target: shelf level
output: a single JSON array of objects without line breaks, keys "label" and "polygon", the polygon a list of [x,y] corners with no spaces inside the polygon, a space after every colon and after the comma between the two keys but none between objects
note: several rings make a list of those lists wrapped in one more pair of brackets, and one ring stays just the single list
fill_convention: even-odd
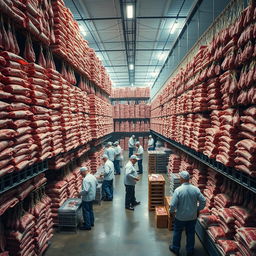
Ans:
[{"label": "shelf level", "polygon": [[166,137],[152,130],[150,131],[155,135],[173,146],[189,155],[195,159],[211,168],[217,172],[239,184],[254,193],[256,193],[256,178],[253,178],[248,175],[233,168],[227,167],[221,163],[220,163],[213,159],[208,158],[207,156],[202,153],[196,151],[192,149]]},{"label": "shelf level", "polygon": [[0,178],[0,194],[1,194],[25,182],[32,178],[33,178],[41,173],[45,172],[48,168],[48,162],[46,159],[45,161],[38,163],[35,164],[20,171],[15,171],[9,174],[7,174]]},{"label": "shelf level", "polygon": [[130,100],[137,101],[148,100],[151,98],[149,97],[128,97],[116,98],[110,97],[110,100],[113,101],[132,101]]},{"label": "shelf level", "polygon": [[206,249],[210,256],[221,256],[221,254],[217,248],[215,244],[212,240],[207,233],[205,229],[200,222],[201,221],[197,221],[196,228],[196,233],[197,235],[204,247]]},{"label": "shelf level", "polygon": [[151,119],[149,118],[113,118],[114,121],[132,121],[143,120],[141,121],[146,120],[147,121]]}]

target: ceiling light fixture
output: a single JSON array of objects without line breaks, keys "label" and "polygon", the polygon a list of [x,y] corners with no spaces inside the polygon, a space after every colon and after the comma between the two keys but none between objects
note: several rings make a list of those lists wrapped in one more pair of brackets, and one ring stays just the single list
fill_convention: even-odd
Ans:
[{"label": "ceiling light fixture", "polygon": [[170,33],[173,34],[174,34],[177,28],[178,28],[178,24],[175,20],[175,22],[171,27]]},{"label": "ceiling light fixture", "polygon": [[155,71],[150,73],[152,74],[151,75],[152,77],[156,77],[157,76],[157,72]]},{"label": "ceiling light fixture", "polygon": [[163,60],[165,58],[165,54],[164,53],[160,53],[162,54],[159,54],[158,58],[159,60]]},{"label": "ceiling light fixture", "polygon": [[134,65],[133,64],[129,64],[129,69],[132,70],[134,69]]},{"label": "ceiling light fixture", "polygon": [[127,5],[126,7],[126,11],[127,17],[128,19],[132,19],[134,16],[134,14],[133,5]]},{"label": "ceiling light fixture", "polygon": [[84,36],[86,36],[86,34],[87,34],[85,29],[83,25],[81,24],[79,24],[80,33]]}]

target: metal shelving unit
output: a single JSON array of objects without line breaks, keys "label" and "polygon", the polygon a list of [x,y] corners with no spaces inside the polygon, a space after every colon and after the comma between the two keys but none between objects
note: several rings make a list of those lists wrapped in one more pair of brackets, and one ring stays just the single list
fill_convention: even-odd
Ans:
[{"label": "metal shelving unit", "polygon": [[114,121],[148,121],[151,119],[149,118],[113,118]]},{"label": "metal shelving unit", "polygon": [[148,100],[151,98],[149,97],[130,97],[116,98],[111,98],[110,96],[110,100],[113,101],[140,101],[144,100],[142,101]]},{"label": "metal shelving unit", "polygon": [[195,159],[213,169],[217,172],[239,184],[254,193],[256,193],[256,178],[253,178],[246,174],[236,170],[236,169],[228,167],[217,161],[213,159],[208,158],[207,156],[200,152],[198,152],[192,149],[166,137],[152,130],[150,131],[155,135],[173,146],[189,155]]},{"label": "metal shelving unit", "polygon": [[1,194],[25,182],[41,173],[45,172],[48,168],[48,160],[45,160],[45,161],[38,163],[35,164],[31,166],[20,171],[15,171],[9,174],[7,174],[0,178],[0,194]]},{"label": "metal shelving unit", "polygon": [[119,135],[125,135],[129,136],[130,134],[130,136],[134,134],[135,135],[137,135],[146,136],[150,134],[149,130],[148,132],[114,132],[114,134]]},{"label": "metal shelving unit", "polygon": [[202,244],[205,248],[209,254],[211,256],[220,256],[222,255],[217,248],[214,242],[209,236],[207,233],[207,232],[200,222],[201,221],[197,221],[196,228],[196,233]]}]

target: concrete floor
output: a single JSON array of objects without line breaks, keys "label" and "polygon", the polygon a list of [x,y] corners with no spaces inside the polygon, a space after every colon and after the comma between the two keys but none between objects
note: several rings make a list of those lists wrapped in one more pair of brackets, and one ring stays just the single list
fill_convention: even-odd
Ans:
[{"label": "concrete floor", "polygon": [[[115,189],[113,202],[103,202],[99,205],[94,205],[95,219],[95,227],[90,231],[79,231],[76,233],[56,233],[53,238],[51,245],[44,255],[49,256],[64,256],[68,255],[77,256],[118,256],[122,255],[129,256],[156,256],[173,255],[168,248],[171,237],[171,232],[166,229],[156,229],[154,226],[154,213],[148,211],[148,195],[147,172],[147,154],[144,160],[144,173],[141,180],[136,186],[136,197],[138,201],[141,201],[141,205],[137,206],[134,212],[125,210],[124,205],[124,195],[123,174],[119,176],[115,176]],[[201,256],[208,255],[197,238],[196,240],[195,256]],[[185,250],[185,240],[183,235],[182,242],[181,256],[186,255]],[[165,189],[168,191],[168,184]],[[125,154],[127,160],[127,152]]]}]

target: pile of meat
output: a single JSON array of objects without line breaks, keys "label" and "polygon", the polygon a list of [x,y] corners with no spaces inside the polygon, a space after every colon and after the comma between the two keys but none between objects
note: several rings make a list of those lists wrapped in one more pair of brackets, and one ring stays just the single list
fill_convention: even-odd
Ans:
[{"label": "pile of meat", "polygon": [[144,103],[136,104],[120,104],[116,103],[113,107],[113,118],[150,118],[150,105]]},{"label": "pile of meat", "polygon": [[186,66],[180,69],[178,73],[170,79],[163,90],[152,103],[151,120],[151,128],[164,136],[202,153],[226,166],[232,167],[253,177],[255,176],[255,161],[254,157],[256,144],[255,143],[256,129],[255,116],[256,102],[255,83],[256,79],[255,72],[255,60],[251,58],[256,55],[254,44],[254,28],[255,16],[254,14],[255,6],[249,5],[234,22],[214,36],[210,44],[199,47],[198,51],[192,60],[188,61]]},{"label": "pile of meat", "polygon": [[112,93],[111,92],[111,81],[105,69],[93,50],[89,48],[88,42],[84,40],[82,35],[80,32],[78,23],[75,21],[71,12],[65,5],[64,0],[55,0],[51,2],[54,15],[54,33],[56,38],[55,43],[51,45],[53,52],[58,55],[64,60],[68,62],[71,66],[81,74],[85,76],[94,82],[98,86],[108,94]]},{"label": "pile of meat", "polygon": [[105,99],[102,97],[100,97],[95,94],[91,94],[90,93],[89,98],[90,116],[89,114],[90,122],[90,127],[93,140],[94,139],[96,139],[113,132],[112,105]]},{"label": "pile of meat", "polygon": [[45,0],[41,1],[37,0],[27,0],[21,1],[15,0],[11,1],[9,0],[1,1],[0,6],[1,11],[8,17],[20,26],[24,28],[32,34],[37,40],[42,42],[47,45],[55,43],[55,38],[53,30],[54,20],[54,15],[51,2],[50,0]]},{"label": "pile of meat", "polygon": [[148,87],[142,88],[144,87],[136,87],[132,88],[128,87],[123,87],[125,88],[113,88],[112,91],[111,97],[114,98],[131,98],[150,97],[150,88]]},{"label": "pile of meat", "polygon": [[114,131],[117,132],[148,132],[150,129],[150,123],[147,121],[115,121],[114,124]]}]

